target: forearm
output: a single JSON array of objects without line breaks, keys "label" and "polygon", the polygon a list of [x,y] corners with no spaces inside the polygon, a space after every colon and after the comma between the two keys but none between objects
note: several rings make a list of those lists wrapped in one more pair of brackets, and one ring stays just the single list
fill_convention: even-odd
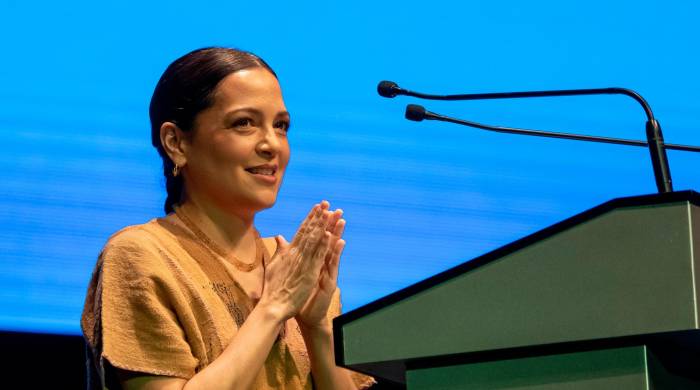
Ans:
[{"label": "forearm", "polygon": [[282,322],[281,317],[267,306],[257,305],[245,321],[233,339],[220,356],[216,359],[203,370],[190,379],[185,386],[183,390],[213,389],[247,389],[251,386],[263,365],[279,333]]},{"label": "forearm", "polygon": [[333,390],[331,389],[353,390],[357,389],[348,371],[340,367],[336,366],[334,352],[332,328],[331,323],[311,329],[300,326],[310,360],[312,374],[316,388],[320,390]]}]

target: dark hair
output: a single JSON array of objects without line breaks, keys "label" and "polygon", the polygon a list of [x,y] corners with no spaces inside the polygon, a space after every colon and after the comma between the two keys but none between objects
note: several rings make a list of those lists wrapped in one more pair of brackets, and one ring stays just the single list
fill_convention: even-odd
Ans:
[{"label": "dark hair", "polygon": [[173,122],[184,132],[188,133],[194,131],[195,119],[199,113],[213,105],[215,92],[218,85],[228,75],[248,68],[261,67],[267,69],[276,77],[275,73],[265,61],[252,53],[236,49],[217,47],[210,47],[195,50],[179,58],[169,65],[159,80],[152,95],[149,110],[151,126],[152,145],[156,148],[163,162],[163,172],[165,177],[167,196],[164,207],[166,213],[173,212],[173,206],[179,202],[184,186],[183,175],[173,176],[174,164],[165,151],[160,138],[160,128],[164,122]]}]

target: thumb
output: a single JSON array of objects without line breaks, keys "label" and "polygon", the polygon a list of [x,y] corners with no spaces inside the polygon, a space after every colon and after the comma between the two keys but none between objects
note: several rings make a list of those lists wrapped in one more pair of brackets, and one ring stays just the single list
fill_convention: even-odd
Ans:
[{"label": "thumb", "polygon": [[275,254],[272,256],[280,254],[287,250],[290,244],[289,243],[282,235],[277,235],[276,237],[275,235],[276,247]]}]

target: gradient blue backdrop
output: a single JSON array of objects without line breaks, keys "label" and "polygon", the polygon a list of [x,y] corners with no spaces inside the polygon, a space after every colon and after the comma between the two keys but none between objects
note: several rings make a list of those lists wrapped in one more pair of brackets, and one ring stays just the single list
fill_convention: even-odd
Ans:
[{"label": "gradient blue backdrop", "polygon": [[[126,2],[27,2],[0,0],[0,34],[3,38],[0,66],[0,175],[0,329],[77,334],[86,285],[101,246],[116,229],[161,215],[164,192],[157,153],[150,147],[147,105],[158,76],[173,59],[195,48],[213,45],[233,46],[257,52],[277,70],[294,123],[290,138],[293,156],[277,206],[257,218],[262,233],[291,235],[311,204],[325,198],[345,210],[348,225],[340,281],[346,311],[612,198],[656,192],[646,149],[487,133],[443,123],[416,123],[403,120],[403,107],[413,99],[382,100],[375,92],[377,81],[390,78],[408,88],[438,93],[461,93],[619,86],[637,90],[650,102],[669,142],[700,145],[698,26],[700,7],[696,1],[594,1],[346,2],[211,2],[204,6],[182,1]],[[433,111],[496,124],[642,139],[645,120],[642,109],[625,97],[586,97],[512,101],[426,104]],[[700,189],[699,154],[668,151],[675,189]]]}]

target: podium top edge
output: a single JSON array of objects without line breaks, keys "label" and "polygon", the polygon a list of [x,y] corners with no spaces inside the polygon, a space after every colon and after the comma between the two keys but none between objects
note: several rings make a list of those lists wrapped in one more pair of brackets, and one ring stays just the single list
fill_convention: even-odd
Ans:
[{"label": "podium top edge", "polygon": [[686,202],[700,207],[700,193],[693,190],[685,190],[665,193],[616,198],[556,223],[517,240],[420,281],[339,316],[333,320],[333,327],[339,330],[342,326],[371,313],[378,311],[411,296],[498,259],[524,248],[534,243],[542,240],[616,209],[631,207],[650,206]]}]

